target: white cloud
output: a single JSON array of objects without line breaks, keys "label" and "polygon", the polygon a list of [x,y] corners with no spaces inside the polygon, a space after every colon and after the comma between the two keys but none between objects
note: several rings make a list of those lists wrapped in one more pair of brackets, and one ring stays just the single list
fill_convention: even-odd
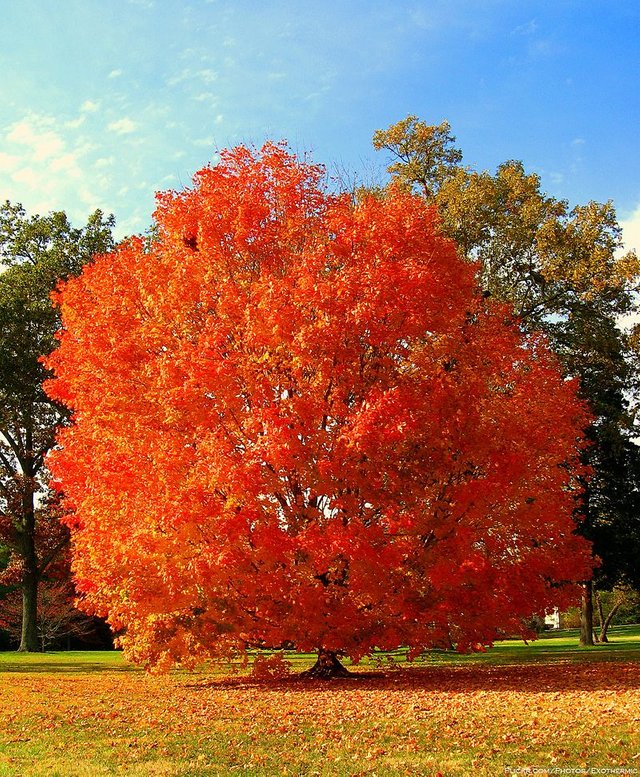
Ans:
[{"label": "white cloud", "polygon": [[119,135],[133,133],[137,128],[137,124],[127,117],[114,121],[108,124],[107,129]]},{"label": "white cloud", "polygon": [[172,87],[184,82],[192,80],[198,80],[205,84],[210,84],[214,82],[218,79],[218,73],[208,68],[203,68],[198,70],[194,70],[190,68],[185,68],[177,74],[168,79],[166,82],[169,87]]},{"label": "white cloud", "polygon": [[634,249],[640,256],[640,205],[638,205],[628,218],[619,220],[622,228],[622,238],[624,246],[624,250],[627,251]]},{"label": "white cloud", "polygon": [[60,154],[64,147],[64,142],[58,134],[47,128],[54,122],[48,117],[31,116],[12,124],[6,139],[10,142],[28,147],[30,156],[38,162]]},{"label": "white cloud", "polygon": [[193,97],[194,100],[200,102],[207,102],[213,105],[216,105],[218,101],[216,95],[210,92],[203,92],[198,94]]},{"label": "white cloud", "polygon": [[114,69],[108,74],[108,78],[111,79],[117,78],[123,75],[123,70],[121,69]]},{"label": "white cloud", "polygon": [[41,213],[63,208],[69,212],[72,218],[82,217],[99,205],[93,182],[84,172],[84,166],[87,155],[95,149],[87,140],[74,134],[68,122],[57,123],[52,117],[44,115],[30,114],[6,128],[4,134],[0,133],[0,146],[6,147],[8,151],[0,153],[0,188],[8,199],[24,203],[30,212]]},{"label": "white cloud", "polygon": [[82,115],[75,119],[65,122],[65,127],[71,129],[78,129],[81,125],[85,123],[86,119],[86,115]]},{"label": "white cloud", "polygon": [[136,234],[144,230],[148,223],[141,216],[132,216],[119,222],[119,229],[118,231],[122,236]]},{"label": "white cloud", "polygon": [[[640,257],[640,203],[636,208],[627,218],[618,220],[622,230],[622,238],[623,246],[616,252],[619,257],[634,249]],[[624,316],[618,319],[618,323],[622,329],[628,331],[640,324],[640,320],[637,314],[633,314]]]},{"label": "white cloud", "polygon": [[14,182],[24,185],[30,188],[37,188],[40,180],[40,176],[34,169],[26,167],[27,168],[22,168],[13,173],[11,177]]},{"label": "white cloud", "polygon": [[196,139],[192,141],[193,145],[200,147],[213,147],[215,143],[215,139],[212,137],[203,137],[205,138]]},{"label": "white cloud", "polygon": [[82,173],[78,164],[78,160],[76,154],[72,152],[68,152],[58,157],[52,161],[49,167],[51,171],[56,173],[61,172],[70,177],[77,178],[82,177]]},{"label": "white cloud", "polygon": [[100,103],[97,101],[87,100],[80,106],[80,111],[83,113],[93,113],[98,111],[100,107]]},{"label": "white cloud", "polygon": [[217,72],[210,69],[204,69],[197,71],[196,76],[206,83],[211,83],[217,80],[218,76]]},{"label": "white cloud", "polygon": [[14,170],[19,164],[19,157],[9,154],[0,151],[0,172],[9,172]]},{"label": "white cloud", "polygon": [[193,77],[193,70],[186,68],[181,71],[177,74],[168,79],[166,83],[170,87],[174,86],[187,80]]}]

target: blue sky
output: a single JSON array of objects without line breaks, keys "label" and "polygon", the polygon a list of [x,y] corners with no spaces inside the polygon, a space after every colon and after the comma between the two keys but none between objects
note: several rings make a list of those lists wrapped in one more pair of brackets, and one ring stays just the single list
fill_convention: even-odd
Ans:
[{"label": "blue sky", "polygon": [[309,153],[315,162],[359,172],[384,168],[384,157],[371,150],[372,133],[412,113],[432,124],[448,119],[468,165],[489,170],[505,159],[521,159],[528,170],[540,173],[545,190],[572,203],[612,199],[623,222],[627,245],[640,245],[640,48],[640,4],[635,1],[424,0],[385,2],[353,0],[262,0],[0,0],[3,31],[0,64],[0,198],[22,202],[31,213],[64,208],[78,225],[96,206],[117,216],[119,235],[143,231],[151,222],[155,191],[188,186],[192,173],[214,158],[216,150],[242,142],[261,144],[265,139],[287,139],[294,150]]}]

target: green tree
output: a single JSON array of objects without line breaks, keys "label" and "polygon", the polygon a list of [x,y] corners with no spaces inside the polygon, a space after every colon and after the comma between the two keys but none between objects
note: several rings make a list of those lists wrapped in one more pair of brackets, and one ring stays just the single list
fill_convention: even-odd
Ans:
[{"label": "green tree", "polygon": [[[632,412],[627,399],[638,381],[638,371],[631,368],[629,338],[619,325],[620,318],[637,310],[634,296],[640,277],[640,264],[634,251],[620,257],[621,234],[612,203],[591,202],[570,209],[567,203],[544,194],[537,175],[526,172],[521,162],[511,160],[500,165],[494,174],[466,169],[447,122],[433,127],[411,116],[373,135],[374,147],[391,155],[388,171],[394,185],[421,193],[438,208],[444,232],[455,240],[466,258],[479,262],[478,276],[486,294],[511,302],[525,329],[545,331],[567,374],[580,376],[582,394],[591,406],[594,419],[587,433],[593,442],[584,459],[593,474],[585,487],[580,531],[593,542],[594,554],[601,560],[594,577],[595,585],[608,589],[620,582],[638,582],[637,559],[640,549],[640,513],[639,506],[640,470],[638,449],[632,440]],[[587,645],[593,642],[592,581],[585,583],[581,640]]]},{"label": "green tree", "polygon": [[595,597],[598,612],[599,630],[598,641],[602,643],[608,642],[608,627],[614,623],[640,623],[640,591],[628,585],[621,584],[614,587],[609,591],[597,591]]},{"label": "green tree", "polygon": [[12,553],[11,566],[22,591],[22,625],[19,651],[34,651],[38,649],[37,616],[38,583],[68,538],[47,506],[48,496],[45,456],[54,444],[56,427],[68,421],[68,411],[48,398],[41,388],[47,373],[39,358],[51,352],[56,344],[55,334],[59,327],[59,317],[50,300],[50,294],[60,280],[77,274],[92,256],[112,249],[114,218],[95,211],[84,228],[73,228],[64,212],[54,212],[46,216],[28,216],[22,206],[7,201],[0,209],[0,261],[6,268],[0,275],[0,523],[3,543]]}]

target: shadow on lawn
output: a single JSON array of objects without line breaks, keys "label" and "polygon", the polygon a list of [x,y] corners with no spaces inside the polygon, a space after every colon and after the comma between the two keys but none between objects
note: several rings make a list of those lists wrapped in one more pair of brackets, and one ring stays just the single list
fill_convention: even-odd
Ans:
[{"label": "shadow on lawn", "polygon": [[495,666],[477,665],[466,667],[433,666],[429,667],[401,668],[389,671],[354,672],[348,679],[310,680],[295,674],[283,679],[254,679],[250,677],[211,679],[187,685],[191,688],[258,688],[291,692],[325,691],[330,693],[335,690],[402,692],[419,690],[452,693],[518,691],[516,692],[553,693],[568,691],[631,690],[640,689],[640,663],[626,662],[602,662],[582,664],[560,662],[546,665],[528,664]]},{"label": "shadow on lawn", "polygon": [[129,665],[77,662],[70,661],[62,662],[29,662],[5,660],[0,663],[0,675],[4,673],[26,674],[30,673],[81,674],[128,673],[145,671],[143,669]]}]

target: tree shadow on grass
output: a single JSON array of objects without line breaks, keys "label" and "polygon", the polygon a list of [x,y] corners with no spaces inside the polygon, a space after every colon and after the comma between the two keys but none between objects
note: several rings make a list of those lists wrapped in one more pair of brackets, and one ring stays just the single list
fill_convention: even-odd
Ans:
[{"label": "tree shadow on grass", "polygon": [[493,666],[477,665],[463,667],[440,666],[401,668],[389,671],[371,671],[353,672],[350,677],[327,680],[313,680],[294,674],[284,678],[260,679],[245,677],[210,679],[187,685],[190,688],[253,689],[276,690],[290,692],[367,690],[368,691],[403,692],[411,690],[458,693],[475,692],[518,692],[555,693],[569,691],[640,690],[640,662],[596,662],[579,664],[571,662],[550,664],[526,664]]},{"label": "tree shadow on grass", "polygon": [[93,663],[68,661],[52,662],[43,661],[39,662],[35,661],[9,660],[3,660],[0,664],[0,675],[4,673],[15,674],[43,673],[56,674],[98,674],[143,672],[143,669],[129,665],[107,664],[97,662]]}]

